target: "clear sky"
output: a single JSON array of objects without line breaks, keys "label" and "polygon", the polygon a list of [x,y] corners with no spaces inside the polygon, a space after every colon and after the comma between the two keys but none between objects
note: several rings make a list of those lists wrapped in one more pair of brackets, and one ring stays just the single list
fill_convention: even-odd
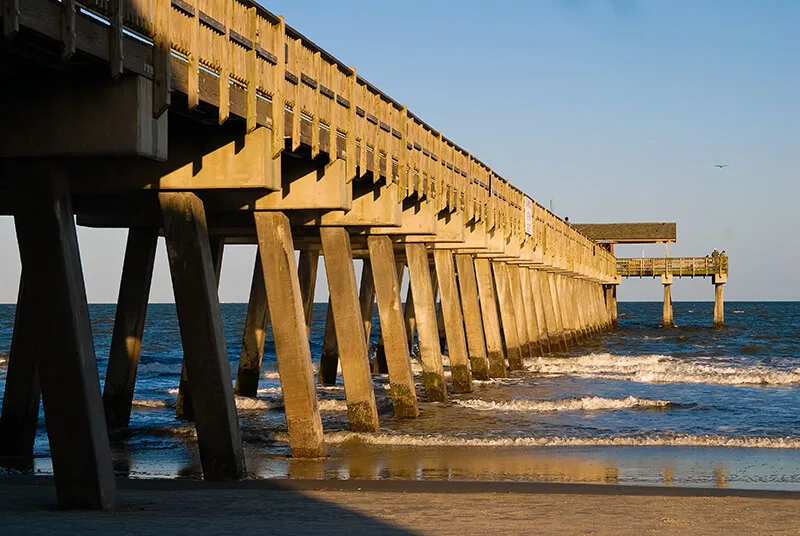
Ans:
[{"label": "clear sky", "polygon": [[[800,2],[789,0],[579,0],[479,1],[407,0],[403,2],[278,0],[263,4],[390,95],[542,203],[575,222],[678,221],[678,243],[670,247],[670,256],[705,255],[715,248],[728,252],[732,270],[725,294],[728,300],[800,300],[800,39]],[[125,231],[81,230],[79,234],[90,302],[115,302],[125,240]],[[220,292],[222,301],[246,301],[254,251],[250,246],[227,247]],[[15,302],[19,267],[12,222],[5,217],[0,225],[0,244],[8,253],[1,269],[0,302]],[[661,286],[657,280],[622,282],[620,300],[661,299]],[[711,282],[682,280],[673,285],[674,300],[711,300]],[[172,301],[164,245],[160,247],[151,301]],[[617,248],[620,256],[642,256],[642,247]],[[644,248],[647,255],[663,255],[663,246]],[[328,296],[323,284],[316,299]]]}]

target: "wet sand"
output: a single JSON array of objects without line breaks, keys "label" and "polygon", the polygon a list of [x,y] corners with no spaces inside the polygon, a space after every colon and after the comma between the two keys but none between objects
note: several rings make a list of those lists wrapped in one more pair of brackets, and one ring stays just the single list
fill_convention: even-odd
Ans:
[{"label": "wet sand", "polygon": [[119,509],[110,513],[57,511],[54,488],[50,477],[14,477],[0,478],[0,525],[4,534],[60,534],[64,533],[161,535],[168,534],[381,534],[385,535],[418,534],[650,534],[800,534],[800,493],[714,489],[663,488],[604,485],[462,482],[260,480],[221,484],[182,480],[119,480]]}]

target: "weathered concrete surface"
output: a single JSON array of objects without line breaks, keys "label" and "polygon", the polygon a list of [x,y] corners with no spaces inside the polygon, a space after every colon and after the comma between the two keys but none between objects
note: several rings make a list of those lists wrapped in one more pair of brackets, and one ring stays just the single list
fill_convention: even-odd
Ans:
[{"label": "weathered concrete surface", "polygon": [[257,252],[254,264],[253,274],[242,340],[242,346],[234,390],[237,395],[251,397],[256,397],[261,370],[265,342],[269,321],[269,313],[260,254]]},{"label": "weathered concrete surface", "polygon": [[442,315],[446,333],[453,387],[455,393],[466,393],[472,391],[472,378],[468,354],[462,309],[456,278],[452,252],[449,250],[439,249],[434,251],[435,268],[441,297]]},{"label": "weathered concrete surface", "polygon": [[459,288],[472,375],[476,380],[489,380],[489,364],[487,358],[483,324],[478,294],[478,288],[475,269],[472,256],[468,254],[457,254],[455,258],[457,267]]},{"label": "weathered concrete surface", "polygon": [[503,348],[502,335],[500,329],[500,322],[494,283],[490,260],[485,258],[477,258],[475,262],[475,268],[485,337],[489,367],[489,375],[493,378],[507,377],[507,370]]}]

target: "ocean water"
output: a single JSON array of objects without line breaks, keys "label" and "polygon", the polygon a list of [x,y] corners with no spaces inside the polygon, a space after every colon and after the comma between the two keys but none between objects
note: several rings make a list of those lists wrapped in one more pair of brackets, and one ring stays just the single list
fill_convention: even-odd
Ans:
[{"label": "ocean water", "polygon": [[[619,303],[620,328],[564,353],[526,361],[526,370],[497,381],[476,382],[472,394],[451,394],[449,403],[427,403],[418,377],[421,417],[405,421],[392,416],[387,376],[374,376],[382,429],[378,434],[349,433],[341,375],[337,386],[317,388],[330,457],[323,460],[293,460],[288,454],[285,419],[271,336],[267,341],[258,399],[236,398],[250,478],[380,478],[578,482],[800,490],[800,303],[727,302],[725,328],[711,329],[713,303],[674,303],[676,330],[660,329],[661,303]],[[111,437],[116,473],[133,477],[197,477],[201,475],[193,426],[173,417],[182,353],[173,304],[151,304],[148,313],[130,431]],[[91,312],[101,381],[105,371],[114,315],[114,305],[91,305]],[[236,371],[246,304],[221,305],[232,371]],[[0,306],[0,389],[4,388],[5,364],[13,327],[13,306]],[[51,472],[48,443],[42,417],[35,447],[35,472]],[[312,357],[320,355],[326,304],[315,304],[311,341]],[[412,365],[418,376],[421,370],[416,359]],[[373,329],[372,346],[378,341]]]}]

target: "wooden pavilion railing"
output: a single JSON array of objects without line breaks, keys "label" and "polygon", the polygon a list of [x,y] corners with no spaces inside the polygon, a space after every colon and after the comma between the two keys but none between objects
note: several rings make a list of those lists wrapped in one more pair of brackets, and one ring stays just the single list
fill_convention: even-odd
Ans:
[{"label": "wooden pavilion railing", "polygon": [[656,277],[667,274],[679,277],[707,277],[717,275],[727,275],[729,266],[727,254],[717,256],[670,258],[616,258],[617,274],[621,277]]}]

